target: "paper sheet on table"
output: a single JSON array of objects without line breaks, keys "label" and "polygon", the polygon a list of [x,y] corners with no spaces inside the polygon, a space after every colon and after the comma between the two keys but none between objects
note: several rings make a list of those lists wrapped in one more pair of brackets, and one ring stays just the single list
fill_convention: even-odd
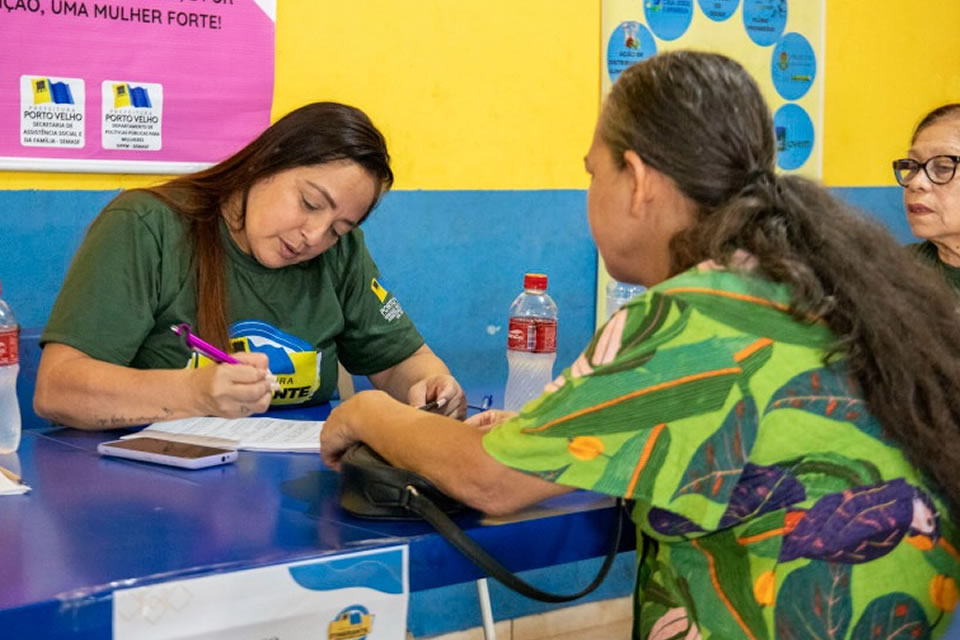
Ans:
[{"label": "paper sheet on table", "polygon": [[3,468],[0,468],[0,495],[20,495],[28,492],[31,488],[25,484],[10,472]]},{"label": "paper sheet on table", "polygon": [[316,452],[320,450],[319,437],[324,421],[309,421],[285,420],[266,417],[230,419],[207,417],[196,417],[155,423],[136,433],[122,436],[123,439],[147,436],[213,446],[246,450],[300,452]]}]

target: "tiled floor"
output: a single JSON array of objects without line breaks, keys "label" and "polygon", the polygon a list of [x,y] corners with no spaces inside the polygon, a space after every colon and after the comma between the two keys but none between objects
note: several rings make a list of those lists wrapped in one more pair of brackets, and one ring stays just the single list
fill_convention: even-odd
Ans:
[{"label": "tiled floor", "polygon": [[[628,640],[631,636],[632,614],[632,596],[568,607],[545,613],[499,622],[495,626],[496,640]],[[477,627],[460,632],[434,636],[429,640],[484,640],[483,628]]]}]

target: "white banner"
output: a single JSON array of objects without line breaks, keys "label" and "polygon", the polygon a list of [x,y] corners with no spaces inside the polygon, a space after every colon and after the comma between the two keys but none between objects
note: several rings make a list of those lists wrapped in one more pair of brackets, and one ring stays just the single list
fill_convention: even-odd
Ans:
[{"label": "white banner", "polygon": [[219,574],[115,591],[113,595],[113,639],[118,640],[196,640],[229,638],[233,640],[319,640],[404,640],[409,593],[408,572],[408,546],[399,546],[329,557],[308,561]]}]

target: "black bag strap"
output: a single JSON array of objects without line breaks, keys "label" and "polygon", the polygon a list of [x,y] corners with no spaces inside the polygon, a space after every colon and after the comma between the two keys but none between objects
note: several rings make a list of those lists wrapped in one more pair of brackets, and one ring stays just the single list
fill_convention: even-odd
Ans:
[{"label": "black bag strap", "polygon": [[421,517],[428,522],[454,547],[473,563],[509,588],[523,595],[536,600],[553,603],[564,603],[583,597],[597,588],[603,581],[612,565],[619,548],[624,510],[622,499],[618,498],[616,502],[617,515],[614,530],[609,539],[609,545],[605,559],[596,577],[587,587],[575,594],[556,594],[540,590],[526,582],[510,571],[478,545],[468,536],[442,511],[428,498],[424,496],[412,485],[407,485],[402,498],[403,506]]}]

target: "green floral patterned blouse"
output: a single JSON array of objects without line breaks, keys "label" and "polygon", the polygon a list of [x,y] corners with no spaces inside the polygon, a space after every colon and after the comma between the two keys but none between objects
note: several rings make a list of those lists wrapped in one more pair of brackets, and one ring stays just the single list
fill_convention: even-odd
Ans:
[{"label": "green floral patterned blouse", "polygon": [[638,572],[634,637],[646,639],[803,639],[908,640],[937,637],[947,630],[958,596],[960,538],[939,494],[884,435],[840,359],[825,367],[824,356],[834,337],[823,324],[797,322],[786,313],[789,297],[786,288],[745,274],[699,267],[662,283],[615,314],[574,364],[515,417],[484,436],[484,448],[501,463],[558,483],[634,500],[632,518],[651,549]]}]

